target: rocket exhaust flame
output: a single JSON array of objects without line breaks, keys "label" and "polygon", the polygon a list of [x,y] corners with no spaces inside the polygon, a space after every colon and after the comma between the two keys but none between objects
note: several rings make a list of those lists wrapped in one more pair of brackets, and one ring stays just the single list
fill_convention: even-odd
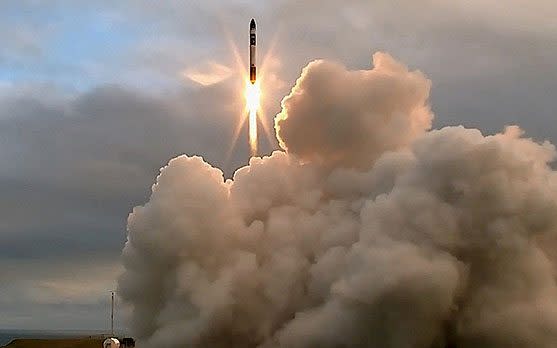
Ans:
[{"label": "rocket exhaust flame", "polygon": [[260,98],[261,94],[260,87],[259,83],[251,83],[249,80],[246,84],[245,96],[246,100],[246,108],[249,115],[249,141],[251,153],[251,156],[256,156],[257,154],[258,137],[257,130],[257,112],[259,108],[260,104]]},{"label": "rocket exhaust flame", "polygon": [[257,115],[256,111],[250,111],[249,118],[249,134],[250,152],[252,157],[257,156],[258,149],[257,120]]}]

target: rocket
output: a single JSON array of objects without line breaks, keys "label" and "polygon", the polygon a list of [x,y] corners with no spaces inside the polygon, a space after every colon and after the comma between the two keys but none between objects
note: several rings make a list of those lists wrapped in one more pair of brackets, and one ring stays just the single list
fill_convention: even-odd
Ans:
[{"label": "rocket", "polygon": [[256,81],[256,23],[254,19],[252,18],[250,22],[250,53],[249,57],[250,71],[250,81],[253,85]]}]

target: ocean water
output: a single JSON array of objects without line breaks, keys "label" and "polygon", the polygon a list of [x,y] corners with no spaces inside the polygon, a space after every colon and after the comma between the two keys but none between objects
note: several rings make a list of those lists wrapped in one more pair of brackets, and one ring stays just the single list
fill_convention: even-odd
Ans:
[{"label": "ocean water", "polygon": [[23,330],[0,330],[0,348],[6,345],[14,339],[20,338],[37,339],[65,338],[72,338],[94,336],[98,336],[104,333],[101,331],[45,331]]}]

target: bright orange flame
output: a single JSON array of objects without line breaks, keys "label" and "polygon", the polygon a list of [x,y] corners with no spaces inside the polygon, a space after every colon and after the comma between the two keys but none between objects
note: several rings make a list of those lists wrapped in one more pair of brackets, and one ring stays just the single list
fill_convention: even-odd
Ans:
[{"label": "bright orange flame", "polygon": [[246,83],[245,95],[246,103],[246,108],[249,114],[249,141],[252,157],[257,155],[258,140],[257,127],[258,126],[257,119],[257,113],[260,107],[260,103],[261,91],[259,83],[257,82],[253,84],[248,80]]}]

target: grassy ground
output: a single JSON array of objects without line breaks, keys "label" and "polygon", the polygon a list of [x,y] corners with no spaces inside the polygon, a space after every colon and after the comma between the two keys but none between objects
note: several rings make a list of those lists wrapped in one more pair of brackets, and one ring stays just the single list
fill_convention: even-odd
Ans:
[{"label": "grassy ground", "polygon": [[16,339],[4,347],[6,348],[102,348],[103,339],[99,338],[84,338],[82,339]]}]

